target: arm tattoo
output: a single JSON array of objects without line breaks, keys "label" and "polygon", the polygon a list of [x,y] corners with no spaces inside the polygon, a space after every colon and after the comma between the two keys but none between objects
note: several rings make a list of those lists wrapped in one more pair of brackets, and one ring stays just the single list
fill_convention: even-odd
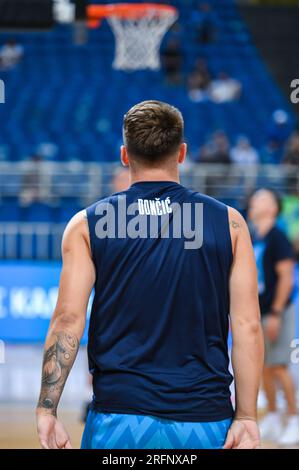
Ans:
[{"label": "arm tattoo", "polygon": [[235,229],[240,228],[241,224],[237,222],[234,220],[233,220],[230,222],[233,228]]},{"label": "arm tattoo", "polygon": [[42,373],[42,379],[41,390],[37,408],[43,408],[49,411],[50,414],[56,414],[58,403],[67,378],[75,359],[79,346],[79,342],[77,338],[73,333],[63,330],[64,331],[59,331],[52,335],[54,339],[54,343],[45,351],[43,360]]}]

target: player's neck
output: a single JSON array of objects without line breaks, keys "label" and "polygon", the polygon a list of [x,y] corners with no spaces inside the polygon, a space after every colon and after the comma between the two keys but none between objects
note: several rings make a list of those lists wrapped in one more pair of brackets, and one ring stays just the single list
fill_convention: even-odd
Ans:
[{"label": "player's neck", "polygon": [[131,184],[144,181],[172,181],[178,183],[180,182],[178,169],[168,170],[156,168],[157,169],[152,169],[132,170],[131,168],[130,175],[130,180]]}]

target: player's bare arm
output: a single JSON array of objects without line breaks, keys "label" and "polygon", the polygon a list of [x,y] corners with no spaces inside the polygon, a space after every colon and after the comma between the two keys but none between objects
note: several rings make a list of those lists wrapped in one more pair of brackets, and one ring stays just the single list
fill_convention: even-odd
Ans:
[{"label": "player's bare arm", "polygon": [[85,212],[81,211],[69,223],[64,234],[62,244],[62,252],[63,266],[61,274],[57,304],[52,317],[45,345],[42,372],[41,391],[36,411],[38,432],[41,445],[45,448],[71,448],[69,437],[62,425],[57,419],[57,408],[64,386],[77,354],[80,340],[84,331],[88,301],[95,279],[95,272],[90,252],[88,229]]},{"label": "player's bare arm", "polygon": [[79,346],[79,342],[76,334],[64,329],[57,331],[53,331],[50,338],[55,342],[45,351],[44,356],[42,370],[42,384],[40,396],[37,408],[43,410],[43,412],[52,414],[56,416],[57,407],[59,399],[69,372],[75,359]]},{"label": "player's bare arm", "polygon": [[264,350],[258,296],[256,266],[251,241],[247,225],[243,218],[235,209],[229,208],[229,216],[233,255],[233,262],[230,279],[230,315],[233,341],[232,352],[232,361],[234,373],[236,402],[235,418],[229,431],[224,448],[242,448],[250,449],[259,447],[260,443],[259,431],[256,423],[257,415],[256,405],[263,365]]}]

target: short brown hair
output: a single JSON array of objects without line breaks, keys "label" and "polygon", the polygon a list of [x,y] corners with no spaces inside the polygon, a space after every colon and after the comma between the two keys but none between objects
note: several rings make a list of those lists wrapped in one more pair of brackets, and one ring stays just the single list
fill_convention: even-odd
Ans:
[{"label": "short brown hair", "polygon": [[175,107],[163,102],[153,100],[149,100],[136,104],[124,115],[123,132],[124,143],[129,154],[148,163],[155,162],[171,155],[178,150],[183,140],[184,121],[180,111]]}]

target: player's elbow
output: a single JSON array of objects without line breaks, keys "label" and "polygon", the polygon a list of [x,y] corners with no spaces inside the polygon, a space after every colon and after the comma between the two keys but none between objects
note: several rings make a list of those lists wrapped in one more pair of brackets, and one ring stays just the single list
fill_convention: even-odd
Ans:
[{"label": "player's elbow", "polygon": [[56,307],[52,320],[51,324],[52,328],[63,330],[69,330],[76,329],[83,330],[85,325],[85,316],[83,312],[79,312],[74,309],[68,305],[63,305],[65,306]]},{"label": "player's elbow", "polygon": [[262,329],[260,320],[255,320],[251,322],[249,322],[248,327],[248,333],[253,336],[258,336],[262,334]]},{"label": "player's elbow", "polygon": [[256,318],[252,319],[247,319],[236,322],[232,327],[233,337],[234,343],[239,342],[240,340],[241,344],[245,339],[255,339],[262,338],[263,333],[262,332],[262,328],[260,318]]}]

